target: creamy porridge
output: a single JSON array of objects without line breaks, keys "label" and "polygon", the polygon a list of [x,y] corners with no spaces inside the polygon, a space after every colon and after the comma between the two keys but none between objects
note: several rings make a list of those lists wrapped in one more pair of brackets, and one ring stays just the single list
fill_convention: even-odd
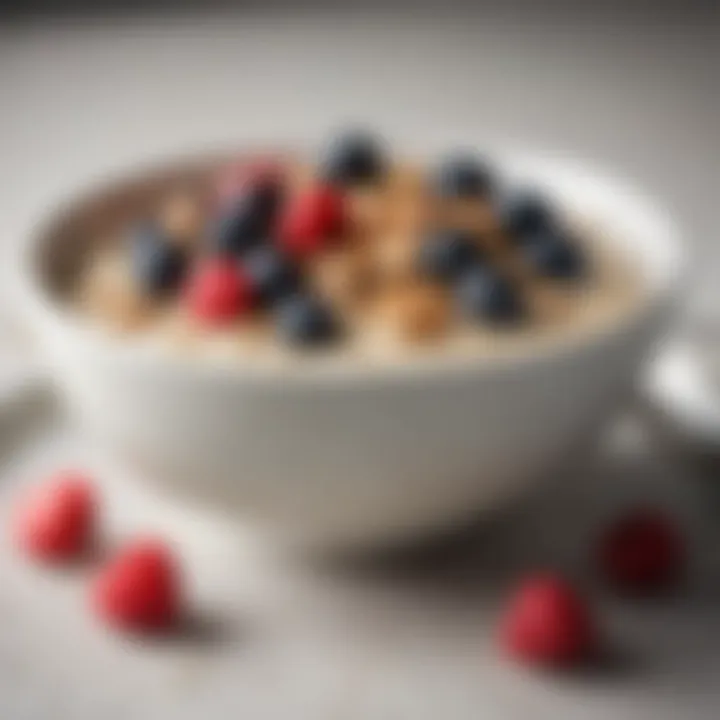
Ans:
[{"label": "creamy porridge", "polygon": [[281,361],[300,356],[350,356],[379,363],[412,355],[464,352],[489,353],[515,345],[528,345],[599,328],[626,313],[636,304],[643,290],[638,271],[603,239],[601,229],[563,215],[536,189],[503,187],[503,181],[485,160],[469,152],[451,155],[430,168],[390,157],[381,142],[366,134],[350,133],[334,139],[317,158],[259,157],[228,158],[184,177],[182,171],[155,194],[151,207],[127,214],[93,243],[74,289],[74,302],[81,312],[110,331],[194,356]]}]

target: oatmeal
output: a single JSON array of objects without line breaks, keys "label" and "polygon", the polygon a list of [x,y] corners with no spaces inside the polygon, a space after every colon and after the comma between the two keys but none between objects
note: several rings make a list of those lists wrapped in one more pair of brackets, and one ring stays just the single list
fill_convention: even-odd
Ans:
[{"label": "oatmeal", "polygon": [[113,331],[150,339],[154,343],[188,353],[264,359],[295,356],[306,348],[374,360],[419,353],[480,352],[566,335],[610,321],[632,307],[641,290],[639,279],[627,260],[611,250],[597,230],[564,217],[540,192],[505,188],[491,164],[469,152],[450,156],[430,169],[390,156],[384,145],[370,135],[350,133],[333,140],[319,158],[227,159],[181,190],[173,187],[151,212],[130,219],[88,257],[74,296],[81,311]]}]

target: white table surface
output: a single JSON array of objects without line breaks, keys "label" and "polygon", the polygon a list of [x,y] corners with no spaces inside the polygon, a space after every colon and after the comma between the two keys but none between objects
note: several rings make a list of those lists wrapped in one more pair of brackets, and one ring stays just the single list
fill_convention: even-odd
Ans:
[{"label": "white table surface", "polygon": [[[112,168],[177,150],[259,137],[314,136],[346,116],[375,122],[392,135],[454,139],[496,138],[593,157],[634,177],[674,208],[705,269],[694,299],[713,304],[712,276],[720,256],[715,240],[720,150],[717,81],[720,52],[717,24],[616,23],[490,22],[468,17],[343,18],[305,13],[176,19],[48,22],[0,28],[0,226],[4,247],[9,247],[57,197]],[[534,499],[504,526],[484,530],[461,551],[361,573],[333,573],[249,563],[231,583],[208,586],[243,589],[234,599],[258,612],[260,623],[248,622],[248,638],[225,653],[214,647],[152,651],[112,647],[103,636],[85,634],[75,604],[78,582],[29,577],[3,551],[0,567],[0,604],[6,619],[0,635],[0,658],[15,658],[0,671],[0,716],[10,718],[236,717],[320,720],[422,718],[716,718],[720,710],[720,619],[704,573],[682,601],[647,608],[602,600],[602,612],[627,661],[614,673],[558,681],[522,673],[496,660],[491,634],[499,595],[518,568],[545,562],[580,568],[593,526],[617,499],[636,492],[663,498],[687,514],[699,545],[707,547],[707,520],[699,517],[697,496],[684,490],[683,473],[635,448],[619,466],[600,462],[578,487]],[[227,573],[230,560],[205,563],[196,556],[193,567]],[[546,523],[549,516],[568,517],[566,524]],[[117,679],[109,696],[102,679]],[[597,492],[608,484],[618,492]]]},{"label": "white table surface", "polygon": [[[103,482],[103,533],[108,545],[138,533],[156,533],[176,544],[182,560],[196,625],[172,641],[130,640],[104,631],[86,609],[92,562],[68,572],[50,572],[23,561],[6,540],[0,546],[0,717],[16,720],[177,720],[249,718],[261,720],[474,720],[478,718],[560,720],[713,720],[720,710],[720,634],[718,533],[693,471],[658,458],[640,424],[620,426],[598,457],[567,473],[500,516],[433,547],[351,563],[313,563],[173,507],[152,495],[59,420],[44,402],[17,404],[0,416],[0,526],[6,527],[19,484],[65,464],[85,467]],[[531,673],[501,655],[495,635],[502,602],[523,570],[554,567],[572,576],[588,595],[602,633],[607,662],[579,673]],[[626,503],[642,498],[670,509],[686,529],[692,560],[688,579],[676,598],[633,604],[605,592],[587,561],[600,528]]]}]

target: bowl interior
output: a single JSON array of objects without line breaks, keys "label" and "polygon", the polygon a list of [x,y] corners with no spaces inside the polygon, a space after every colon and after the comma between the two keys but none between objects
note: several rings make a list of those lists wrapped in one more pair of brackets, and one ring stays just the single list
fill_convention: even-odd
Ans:
[{"label": "bowl interior", "polygon": [[[556,338],[545,348],[538,345],[535,357],[560,353],[571,347],[597,340],[602,333],[619,329],[674,295],[684,269],[682,252],[673,226],[667,215],[629,183],[610,178],[590,165],[545,156],[501,155],[499,164],[509,183],[537,186],[561,207],[587,224],[600,230],[598,239],[612,245],[638,269],[645,293],[632,310],[634,317],[613,318],[611,328],[594,328],[583,337]],[[78,332],[87,332],[88,328],[66,302],[67,292],[80,269],[91,245],[112,240],[114,234],[131,219],[149,215],[161,199],[174,189],[206,186],[207,180],[228,155],[212,154],[139,170],[117,180],[110,181],[64,206],[26,248],[25,266],[22,270],[28,297],[48,317]],[[138,352],[131,342],[123,341],[115,345],[115,351],[125,353]],[[499,359],[503,362],[514,360],[527,361],[527,357],[515,357],[511,355]],[[481,364],[493,365],[499,358],[488,362],[483,357]],[[377,372],[378,367],[354,370]],[[105,334],[101,342],[114,342]],[[343,375],[350,369],[342,367]]]},{"label": "bowl interior", "polygon": [[208,179],[223,161],[218,157],[184,161],[137,171],[119,180],[111,180],[66,205],[54,215],[38,236],[38,240],[31,249],[30,271],[36,273],[40,291],[45,291],[53,301],[62,303],[70,286],[80,271],[92,248],[110,242],[131,222],[141,222],[144,217],[150,218],[163,198],[175,191],[190,190],[200,192],[206,187]]}]

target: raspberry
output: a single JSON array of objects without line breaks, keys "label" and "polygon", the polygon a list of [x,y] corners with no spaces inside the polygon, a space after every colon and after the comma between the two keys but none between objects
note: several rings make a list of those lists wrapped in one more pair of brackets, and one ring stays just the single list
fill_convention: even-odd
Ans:
[{"label": "raspberry", "polygon": [[181,597],[180,579],[177,564],[172,552],[164,543],[156,540],[139,540],[126,547],[102,570],[91,586],[91,602],[94,611],[109,624],[122,629],[134,631],[158,631],[167,629],[175,623],[179,616]]},{"label": "raspberry", "polygon": [[538,574],[525,580],[510,602],[501,625],[501,640],[507,651],[516,658],[529,664],[570,666],[587,658],[595,648],[596,636],[594,624],[585,603],[568,583],[560,577],[552,574]]},{"label": "raspberry", "polygon": [[253,291],[250,283],[237,264],[225,259],[216,259],[203,262],[192,275],[186,290],[187,303],[192,314],[208,324],[215,325],[227,323],[249,311],[253,303]]},{"label": "raspberry", "polygon": [[303,258],[311,255],[322,249],[330,238],[338,232],[342,226],[344,214],[344,198],[337,190],[328,186],[318,185],[290,199],[283,211],[280,220],[278,232],[279,242],[282,249],[292,256]]},{"label": "raspberry", "polygon": [[96,511],[96,500],[91,480],[80,472],[72,471],[63,471],[50,478],[48,482],[32,489],[19,506],[14,527],[17,544],[31,557],[47,562],[61,562],[73,559],[86,550],[94,532]]},{"label": "raspberry", "polygon": [[609,584],[623,593],[639,595],[656,593],[671,587],[681,574],[685,559],[685,547],[683,539],[678,529],[671,519],[659,512],[648,508],[639,508],[629,512],[613,524],[601,539],[599,550],[599,565],[604,576]]}]

